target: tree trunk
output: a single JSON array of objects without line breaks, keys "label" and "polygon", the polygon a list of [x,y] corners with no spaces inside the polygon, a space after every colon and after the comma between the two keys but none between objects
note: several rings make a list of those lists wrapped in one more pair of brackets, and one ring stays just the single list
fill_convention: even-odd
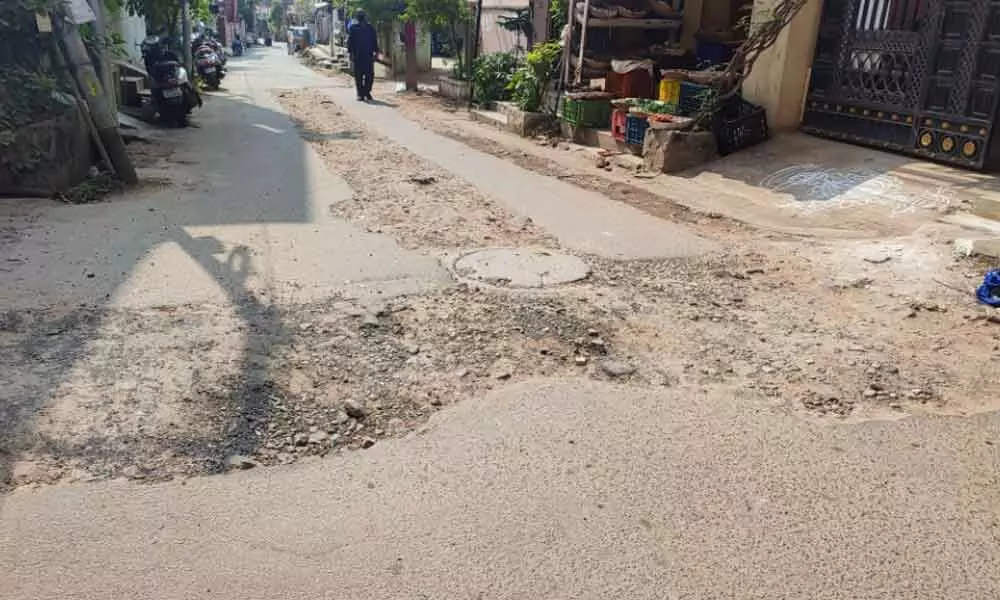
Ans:
[{"label": "tree trunk", "polygon": [[449,28],[453,49],[456,54],[456,59],[458,67],[458,71],[464,78],[465,72],[464,49],[460,43],[457,33],[457,24],[454,22],[449,23]]},{"label": "tree trunk", "polygon": [[[125,184],[134,185],[138,183],[138,178],[133,165],[127,153],[124,141],[118,131],[117,111],[109,100],[107,94],[102,92],[98,76],[84,44],[77,25],[68,23],[58,23],[58,32],[61,39],[66,57],[80,90],[86,101],[100,138],[112,163],[110,166]],[[54,25],[59,20],[53,19]]]},{"label": "tree trunk", "polygon": [[412,21],[404,23],[405,61],[405,83],[407,91],[418,91],[418,70],[416,50],[416,24]]}]

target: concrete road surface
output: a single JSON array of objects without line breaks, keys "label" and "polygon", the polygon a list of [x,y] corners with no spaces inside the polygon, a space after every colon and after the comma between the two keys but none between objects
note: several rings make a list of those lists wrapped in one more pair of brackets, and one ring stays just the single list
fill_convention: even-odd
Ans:
[{"label": "concrete road surface", "polygon": [[[526,381],[484,397],[466,399],[437,414],[424,431],[365,450],[310,462],[154,485],[113,482],[22,489],[0,498],[0,597],[20,600],[127,599],[628,599],[983,599],[1000,597],[1000,416],[924,417],[857,424],[817,424],[743,389],[707,395],[694,388],[642,388],[579,379]],[[303,189],[293,170],[302,145],[279,134],[266,155],[253,144],[289,127],[262,91],[272,87],[330,84],[275,49],[259,49],[233,65],[231,113],[211,113],[232,128],[234,138],[215,142],[220,170],[238,159],[224,153],[231,147],[249,161],[236,184],[208,169],[215,194],[160,216],[161,204],[109,205],[106,218],[113,223],[112,209],[130,211],[147,237],[131,254],[105,268],[109,273],[137,261],[140,267],[109,293],[126,305],[154,304],[181,286],[156,283],[185,271],[140,266],[158,252],[169,258],[172,239],[160,232],[181,228],[196,240],[199,226],[226,243],[248,245],[278,265],[250,286],[269,290],[289,276],[312,282],[310,295],[357,293],[348,281],[364,266],[387,294],[448,284],[433,260],[321,216],[322,204],[310,200],[322,190],[343,191],[335,179]],[[18,272],[22,288],[42,299],[89,302],[105,290],[60,286],[86,257],[74,255],[71,242],[58,251],[71,264],[54,274],[35,266]],[[186,286],[196,301],[213,301],[211,280]],[[71,213],[49,233],[55,238],[77,226]],[[132,235],[109,226],[109,243]],[[28,301],[7,291],[4,300]]]},{"label": "concrete road surface", "polygon": [[0,515],[0,582],[6,599],[223,599],[410,598],[859,599],[995,598],[1000,587],[1000,497],[996,417],[918,419],[843,427],[815,426],[744,395],[707,397],[692,390],[634,391],[626,387],[544,380],[513,387],[495,396],[463,402],[434,418],[427,432],[346,455],[285,469],[260,470],[155,486],[110,483],[19,492],[7,498]]}]

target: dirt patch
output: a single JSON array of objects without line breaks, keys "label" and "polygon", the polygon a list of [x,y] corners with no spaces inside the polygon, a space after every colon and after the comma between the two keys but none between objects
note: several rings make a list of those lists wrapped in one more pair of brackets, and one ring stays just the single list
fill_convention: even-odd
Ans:
[{"label": "dirt patch", "polygon": [[7,311],[0,320],[0,423],[4,423],[0,457],[16,457],[7,479],[10,485],[122,477],[150,481],[263,465],[292,463],[304,457],[364,448],[420,428],[430,414],[450,404],[517,381],[541,377],[586,377],[636,386],[676,386],[694,393],[736,389],[770,400],[775,407],[838,422],[930,412],[958,413],[989,408],[1000,391],[995,363],[1000,356],[1000,327],[976,310],[943,299],[938,305],[902,296],[887,302],[876,281],[859,286],[804,280],[800,274],[823,268],[799,257],[741,251],[705,259],[619,262],[586,257],[593,274],[581,284],[530,292],[463,285],[440,293],[400,298],[372,307],[334,301],[277,308],[252,303],[234,307],[170,307],[138,311]]},{"label": "dirt patch", "polygon": [[253,318],[246,307],[238,314],[215,307],[175,307],[146,311],[6,312],[3,318],[0,345],[4,357],[1,456],[16,457],[19,466],[7,475],[8,485],[123,477],[147,481],[226,470],[235,457],[264,464],[288,463],[304,456],[370,446],[383,437],[401,435],[419,426],[433,411],[464,397],[531,376],[607,375],[592,365],[615,352],[615,340],[608,318],[577,301],[545,296],[500,295],[464,287],[435,295],[400,299],[374,309],[326,303],[296,307],[292,310],[260,309]]},{"label": "dirt patch", "polygon": [[329,206],[332,214],[365,224],[370,231],[387,233],[397,238],[405,247],[464,248],[511,245],[554,246],[554,241],[529,220],[510,214],[471,185],[422,159],[406,149],[379,136],[346,115],[320,92],[312,90],[277,91],[280,101],[299,126],[302,137],[313,144],[329,169],[347,180],[354,192],[352,199]]}]

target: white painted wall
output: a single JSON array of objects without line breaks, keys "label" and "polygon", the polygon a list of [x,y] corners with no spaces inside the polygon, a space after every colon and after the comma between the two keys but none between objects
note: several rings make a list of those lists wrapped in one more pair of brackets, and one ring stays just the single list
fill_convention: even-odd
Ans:
[{"label": "white painted wall", "polygon": [[111,26],[124,40],[124,49],[128,56],[128,60],[131,62],[141,63],[142,60],[140,46],[141,42],[146,38],[146,24],[144,18],[133,15],[126,15],[124,14],[119,16],[112,21]]}]

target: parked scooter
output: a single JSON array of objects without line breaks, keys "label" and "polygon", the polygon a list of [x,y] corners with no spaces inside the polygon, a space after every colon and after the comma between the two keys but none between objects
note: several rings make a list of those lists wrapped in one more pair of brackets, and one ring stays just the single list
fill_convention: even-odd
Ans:
[{"label": "parked scooter", "polygon": [[173,50],[169,49],[166,38],[158,36],[151,36],[143,42],[141,47],[146,70],[152,82],[151,88],[153,105],[162,120],[184,127],[193,108],[202,104],[200,96],[190,81],[187,71],[182,65],[180,57]]},{"label": "parked scooter", "polygon": [[201,45],[194,51],[193,56],[198,75],[204,83],[206,87],[212,90],[218,90],[221,84],[221,80],[225,77],[226,71],[215,49],[210,45],[206,43]]}]

